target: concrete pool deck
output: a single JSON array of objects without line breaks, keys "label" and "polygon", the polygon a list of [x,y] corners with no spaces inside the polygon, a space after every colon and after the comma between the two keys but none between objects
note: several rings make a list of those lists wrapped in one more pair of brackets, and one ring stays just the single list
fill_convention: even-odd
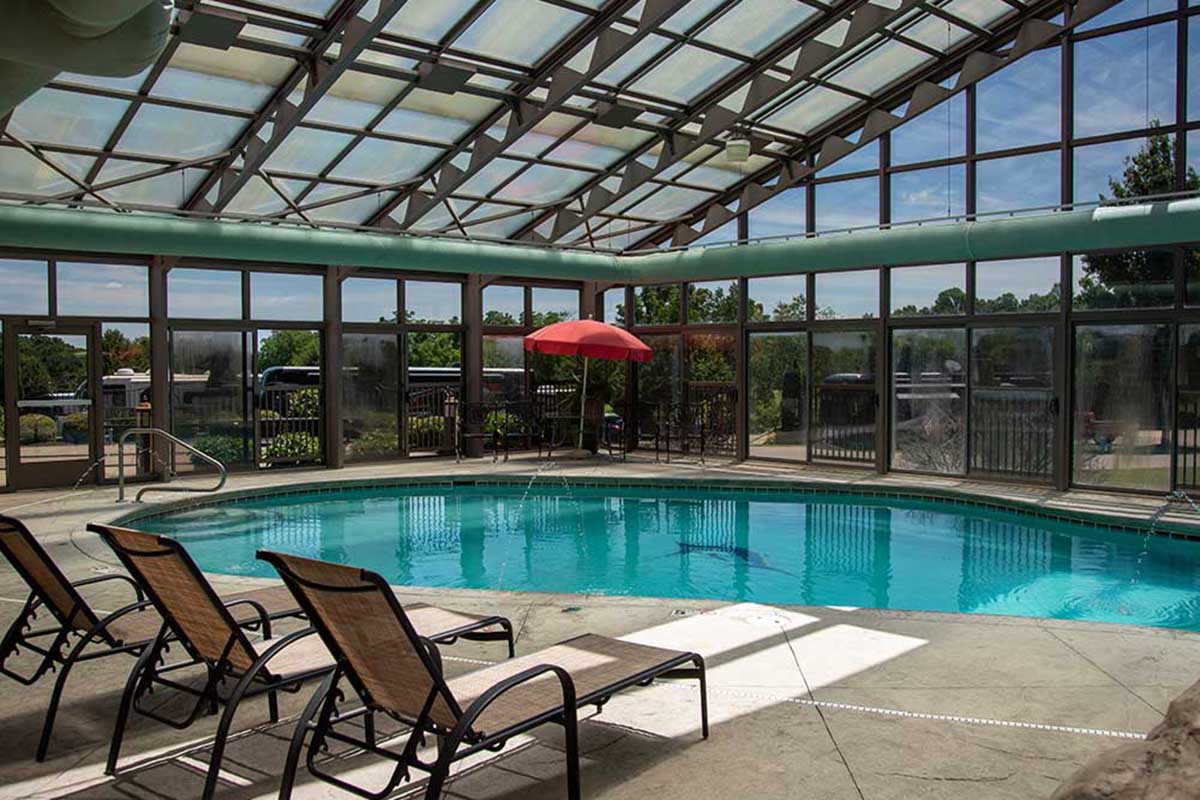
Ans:
[{"label": "concrete pool deck", "polygon": [[[1200,677],[1200,635],[1158,629],[1007,617],[701,601],[405,588],[402,596],[473,611],[504,613],[516,624],[518,654],[528,653],[585,630],[700,651],[709,661],[712,737],[700,740],[695,684],[665,682],[619,696],[582,726],[584,796],[590,798],[760,797],[765,798],[1030,798],[1047,796],[1060,781],[1093,755],[1143,733],[1159,721],[1168,701]],[[132,660],[115,657],[79,667],[68,686],[49,760],[39,765],[31,757],[52,678],[27,689],[0,677],[0,798],[193,798],[201,789],[212,717],[181,733],[135,717],[124,748],[123,775],[106,779],[101,772],[116,702]],[[1106,514],[1127,524],[1153,514],[1162,500],[911,476],[880,476],[849,470],[801,470],[776,464],[660,463],[558,462],[552,472],[579,477],[817,480],[888,488],[957,491],[1016,500],[1056,511]],[[0,511],[24,518],[72,579],[108,572],[115,559],[83,525],[128,513],[132,505],[115,505],[115,487],[26,493],[0,498]],[[557,798],[566,796],[560,730],[548,726],[496,753],[469,764],[448,787],[450,798]],[[227,750],[220,798],[274,798],[291,724],[306,694],[284,699],[284,722],[267,726],[263,701],[245,705],[234,728],[244,731]],[[435,460],[323,470],[231,475],[228,490],[358,478],[531,474],[539,465],[531,458],[507,462]],[[462,643],[446,649],[448,671],[468,670],[503,656],[497,645]],[[0,625],[7,626],[25,598],[21,582],[7,565],[0,567]],[[364,756],[338,751],[333,768],[362,780],[381,779],[388,767]],[[351,797],[302,774],[296,798]],[[103,609],[126,601],[120,589],[98,589],[87,596]],[[227,589],[264,582],[214,575],[214,584]],[[419,783],[399,796],[421,796]],[[1189,522],[1181,510],[1172,521]]]}]

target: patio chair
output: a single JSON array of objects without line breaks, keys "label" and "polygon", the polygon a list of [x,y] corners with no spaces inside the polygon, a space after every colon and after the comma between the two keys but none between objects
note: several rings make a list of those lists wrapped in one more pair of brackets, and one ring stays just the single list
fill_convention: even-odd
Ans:
[{"label": "patio chair", "polygon": [[[215,737],[202,798],[209,800],[215,792],[224,750],[236,710],[244,698],[266,694],[271,722],[279,721],[277,693],[298,691],[305,683],[326,677],[334,669],[335,659],[310,627],[273,639],[264,616],[262,641],[252,641],[179,542],[167,537],[93,523],[88,529],[100,534],[142,586],[164,621],[153,644],[145,648],[126,682],[106,766],[106,774],[115,774],[128,716],[131,710],[181,730],[189,726],[206,710],[224,706]],[[507,641],[510,657],[513,651],[512,625],[502,616],[479,617],[419,604],[410,607],[415,623],[431,641],[449,644],[460,638],[490,641]],[[138,703],[140,698],[156,684],[196,697],[195,705],[179,718],[171,718]],[[170,678],[171,672],[203,665],[208,676],[200,690]],[[190,657],[170,665],[164,662],[164,648],[170,638],[180,642]],[[220,691],[227,680],[235,685],[225,697]]]},{"label": "patio chair", "polygon": [[[124,653],[136,658],[161,628],[161,618],[153,611],[140,586],[126,574],[103,575],[70,582],[21,520],[0,515],[0,550],[30,589],[29,597],[0,642],[0,672],[26,686],[32,685],[53,669],[57,672],[36,752],[37,762],[45,760],[58,708],[68,678],[75,664]],[[225,596],[221,600],[235,608],[235,616],[243,623],[259,624],[261,616],[271,619],[301,614],[292,594],[283,585]],[[115,581],[129,585],[133,601],[111,612],[99,612],[78,592],[79,588]],[[22,649],[42,658],[30,671],[20,671],[9,663]]]},{"label": "patio chair", "polygon": [[[290,798],[305,737],[313,732],[307,752],[307,767],[316,778],[366,798],[387,797],[415,769],[430,773],[426,800],[438,799],[452,763],[484,750],[499,750],[511,738],[551,721],[564,726],[566,735],[568,796],[580,800],[577,712],[584,705],[603,706],[616,692],[666,676],[699,680],[703,737],[708,737],[705,667],[701,655],[657,648],[586,634],[532,654],[446,680],[436,648],[426,641],[380,575],[365,570],[260,550],[258,556],[276,567],[336,659],[337,665],[303,712],[294,733],[282,779],[280,800]],[[331,741],[355,745],[396,764],[385,786],[375,791],[324,771],[314,757]],[[411,728],[402,751],[381,747],[338,728],[339,724],[363,714],[383,713]],[[362,708],[338,712],[339,680],[345,677],[362,702]],[[427,734],[440,737],[436,761],[423,761],[417,751]]]}]

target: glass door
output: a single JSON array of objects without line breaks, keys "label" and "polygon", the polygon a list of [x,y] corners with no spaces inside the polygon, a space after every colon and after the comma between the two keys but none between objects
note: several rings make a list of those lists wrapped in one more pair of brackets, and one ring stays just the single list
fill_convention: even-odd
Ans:
[{"label": "glass door", "polygon": [[46,330],[12,326],[9,357],[6,361],[6,385],[15,387],[6,400],[6,416],[11,429],[8,441],[12,486],[17,489],[70,486],[99,473],[93,469],[99,451],[94,402],[97,393],[98,370],[95,361],[97,331],[91,327],[58,328]]}]

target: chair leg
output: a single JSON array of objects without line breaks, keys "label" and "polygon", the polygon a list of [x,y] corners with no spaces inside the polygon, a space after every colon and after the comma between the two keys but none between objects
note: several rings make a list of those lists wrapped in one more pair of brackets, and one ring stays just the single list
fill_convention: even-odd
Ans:
[{"label": "chair leg", "polygon": [[702,737],[705,739],[709,738],[709,720],[707,691],[706,668],[703,657],[697,656],[695,662],[699,672],[698,680],[699,684],[702,728]]},{"label": "chair leg", "polygon": [[63,662],[55,681],[44,720],[42,731],[35,757],[37,762],[43,762],[46,757],[58,707],[60,703],[67,679],[74,665],[91,639],[89,637],[81,640],[72,650]]},{"label": "chair leg", "polygon": [[213,744],[205,786],[202,796],[203,800],[211,800],[216,792],[220,766],[232,722],[242,698],[250,687],[257,674],[257,670],[250,670],[241,678],[225,704],[218,726]]},{"label": "chair leg", "polygon": [[322,708],[326,698],[333,689],[337,673],[333,673],[324,681],[310,699],[297,722],[289,747],[285,764],[281,777],[279,800],[290,800],[294,785],[300,757],[312,720]]},{"label": "chair leg", "polygon": [[567,778],[568,800],[581,800],[581,787],[578,730],[577,708],[571,704],[564,712],[564,725],[566,742]]},{"label": "chair leg", "polygon": [[156,641],[145,649],[135,664],[126,681],[115,722],[114,729],[104,772],[107,776],[115,774],[120,751],[129,715],[135,701],[138,685],[159,654],[160,642]]}]

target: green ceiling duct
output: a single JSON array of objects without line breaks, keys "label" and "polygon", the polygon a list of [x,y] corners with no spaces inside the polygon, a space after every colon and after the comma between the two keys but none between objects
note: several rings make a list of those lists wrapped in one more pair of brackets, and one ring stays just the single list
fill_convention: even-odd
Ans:
[{"label": "green ceiling duct", "polygon": [[1076,250],[1155,246],[1200,240],[1200,197],[1181,200],[1007,218],[969,223],[905,227],[780,242],[623,256],[450,239],[191,219],[167,215],[134,214],[10,205],[0,207],[0,245],[99,253],[155,255],[297,264],[328,264],[455,273],[471,272],[529,278],[586,279],[616,282],[651,282],[712,279],[907,264],[1027,257]]},{"label": "green ceiling duct", "polygon": [[674,281],[846,269],[916,263],[937,263],[1025,257],[1071,251],[1160,245],[1200,241],[1200,197],[1185,200],[991,219],[969,223],[900,227],[890,230],[871,230],[739,247],[720,247],[648,254],[624,259],[643,281]]},{"label": "green ceiling duct", "polygon": [[533,278],[624,280],[629,273],[612,255],[506,245],[441,238],[408,236],[347,230],[302,228],[297,226],[221,222],[164,215],[44,208],[29,206],[0,206],[0,245],[99,253],[173,256],[275,263],[338,265],[458,273],[471,272]]}]

